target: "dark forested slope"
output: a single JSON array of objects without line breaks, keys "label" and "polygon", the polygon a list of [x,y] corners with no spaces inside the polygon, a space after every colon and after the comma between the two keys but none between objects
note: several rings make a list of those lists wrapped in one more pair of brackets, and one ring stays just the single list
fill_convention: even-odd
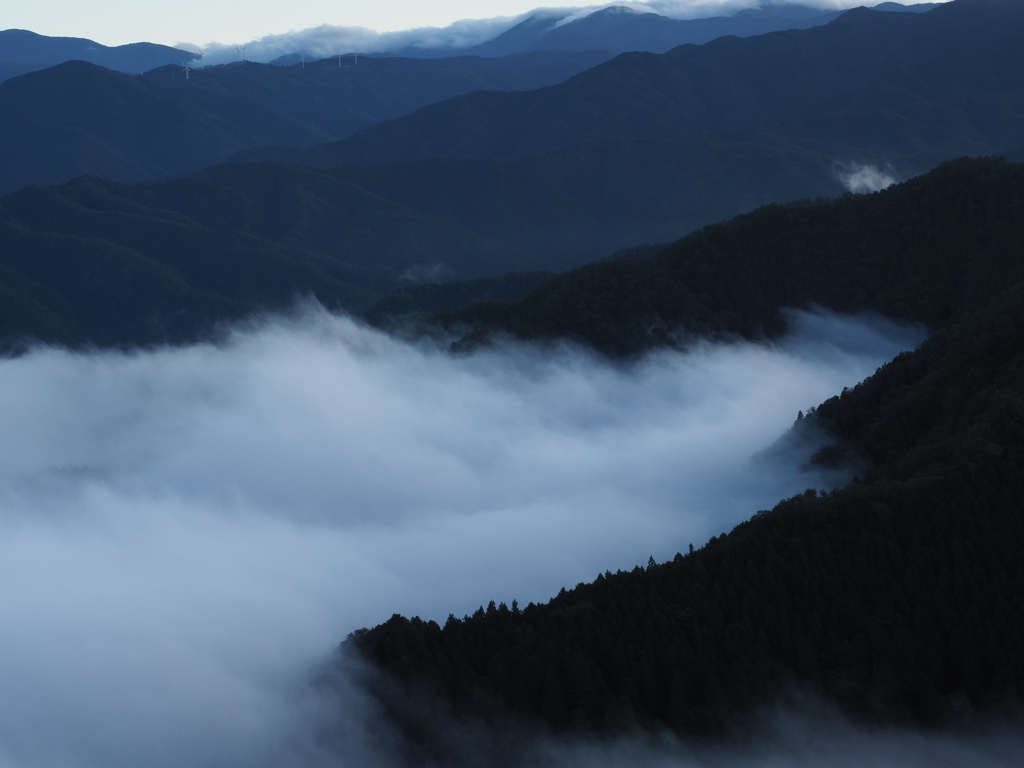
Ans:
[{"label": "dark forested slope", "polygon": [[[444,625],[396,616],[376,628],[357,632],[345,643],[397,682],[400,694],[372,674],[363,680],[427,755],[446,748],[436,729],[448,712],[501,725],[515,720],[561,731],[616,732],[639,726],[705,737],[725,733],[756,709],[798,690],[820,696],[855,717],[876,723],[934,726],[1020,714],[1024,690],[1024,523],[1024,286],[1002,283],[913,352],[902,354],[863,383],[833,398],[794,425],[794,431],[825,426],[842,441],[811,460],[831,460],[851,450],[870,461],[871,469],[848,487],[827,494],[808,491],[667,563],[597,577],[541,605],[490,606],[462,619],[451,617]],[[405,694],[431,706],[402,705]]]},{"label": "dark forested slope", "polygon": [[[121,344],[193,339],[206,323],[284,306],[295,296],[314,296],[330,307],[360,313],[407,280],[477,278],[560,263],[527,230],[516,239],[510,222],[543,210],[543,225],[570,228],[589,221],[586,201],[560,201],[554,175],[545,195],[526,200],[515,183],[475,199],[450,176],[451,193],[443,202],[409,191],[400,202],[386,198],[361,169],[310,170],[269,163],[240,163],[214,167],[195,175],[147,186],[127,186],[88,177],[53,188],[31,187],[0,199],[0,282],[12,297],[0,332],[7,339],[26,335],[46,341]],[[951,162],[927,175],[877,194],[767,208],[702,230],[650,257],[602,261],[558,276],[518,302],[479,306],[441,318],[446,323],[476,325],[470,343],[497,332],[533,339],[569,337],[613,355],[631,355],[664,343],[684,343],[691,335],[773,335],[784,327],[778,307],[817,303],[842,311],[870,309],[937,327],[954,311],[978,306],[994,287],[1021,279],[1023,167],[996,159]],[[117,322],[117,290],[130,290],[124,270],[154,270],[154,281],[171,274],[205,297],[216,295],[234,304],[199,311],[186,301],[174,316],[204,318],[172,332],[159,322]],[[96,275],[97,280],[72,287],[63,277],[68,264]],[[108,316],[109,330],[94,336],[94,326],[80,318]],[[143,303],[148,290],[136,287],[122,300]],[[419,308],[420,312],[458,306],[448,302]],[[114,249],[118,259],[96,259]]]},{"label": "dark forested slope", "polygon": [[[116,286],[121,268],[162,265],[198,288],[235,300],[262,258],[295,265],[296,253],[344,272],[347,289],[321,283],[321,272],[301,271],[248,295],[247,308],[279,308],[282,293],[314,295],[330,307],[360,313],[381,296],[401,286],[399,278],[434,274],[448,280],[494,276],[515,270],[564,269],[635,243],[630,234],[641,230],[646,241],[666,238],[665,222],[682,222],[661,182],[684,176],[687,166],[643,156],[643,148],[611,163],[598,146],[555,162],[545,157],[503,161],[458,161],[438,167],[431,160],[377,170],[351,167],[317,170],[266,163],[229,163],[155,185],[133,186],[87,177],[56,187],[29,187],[0,199],[0,221],[19,228],[21,235],[0,237],[0,260],[7,266],[0,283],[51,289],[62,280],[56,263],[89,264],[98,251],[116,246],[139,260],[92,265]],[[122,335],[93,336],[76,318],[83,311],[116,314],[116,304],[84,287],[73,292],[61,288],[64,310],[48,304],[45,321],[19,301],[21,321],[0,325],[0,336],[30,334],[42,340],[135,343],[186,338],[197,329],[154,336],[162,322],[121,325]],[[31,277],[24,271],[28,262],[17,252],[29,239],[62,237],[59,262],[37,261]],[[624,188],[615,181],[639,166],[649,170],[648,182]],[[214,288],[201,274],[213,270],[221,275]],[[252,248],[252,266],[238,255]],[[57,254],[49,245],[37,251]],[[55,322],[65,330],[54,336]]]},{"label": "dark forested slope", "polygon": [[834,200],[775,205],[699,230],[646,259],[601,261],[561,274],[519,302],[439,317],[441,322],[477,325],[467,341],[475,343],[496,332],[528,339],[570,338],[612,355],[632,355],[666,343],[685,344],[690,338],[736,334],[752,338],[777,335],[785,326],[780,308],[818,304],[841,312],[873,310],[897,319],[917,321],[936,329],[959,311],[981,308],[999,288],[1024,280],[1024,165],[988,158],[949,161],[928,174],[871,195],[850,195]]},{"label": "dark forested slope", "polygon": [[402,274],[415,264],[435,265],[443,253],[446,263],[464,277],[503,273],[523,266],[511,249],[375,196],[330,174],[269,164],[236,164],[217,167],[186,178],[136,188],[87,176],[60,187],[29,187],[0,199],[0,288],[7,297],[0,320],[0,338],[6,347],[25,338],[68,344],[123,345],[189,341],[204,337],[216,323],[263,311],[285,309],[299,297],[314,297],[330,309],[360,313],[382,295],[398,288]]}]

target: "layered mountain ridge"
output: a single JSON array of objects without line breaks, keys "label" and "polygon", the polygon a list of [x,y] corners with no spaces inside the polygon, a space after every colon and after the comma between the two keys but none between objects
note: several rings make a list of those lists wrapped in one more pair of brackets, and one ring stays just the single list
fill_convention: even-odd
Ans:
[{"label": "layered mountain ridge", "polygon": [[226,160],[242,150],[268,145],[308,146],[344,137],[373,124],[409,113],[424,105],[475,89],[530,89],[560,81],[608,58],[606,53],[536,53],[498,59],[462,58],[438,60],[364,59],[360,64],[330,59],[301,66],[281,67],[246,62],[188,71],[180,65],[162,67],[138,76],[125,75],[77,60],[0,83],[0,193],[35,183],[61,183],[85,172],[131,183],[165,178]]},{"label": "layered mountain ridge", "polygon": [[[8,237],[34,240],[48,254],[61,242],[61,259],[92,257],[122,247],[147,270],[188,261],[169,244],[187,241],[192,265],[222,275],[223,296],[240,299],[229,287],[220,254],[253,248],[285,271],[236,305],[193,315],[191,300],[159,317],[231,318],[263,308],[280,308],[289,296],[315,295],[331,307],[360,313],[401,284],[428,274],[447,281],[497,276],[507,271],[563,270],[641,243],[669,242],[688,232],[768,203],[839,195],[861,170],[886,183],[961,154],[993,154],[1024,145],[1024,84],[1011,74],[1024,68],[1024,19],[1020,5],[1002,0],[957,0],[921,15],[852,10],[825,27],[678,48],[667,54],[626,54],[557,85],[520,93],[483,92],[453,99],[365,131],[340,144],[268,153],[293,163],[240,161],[146,187],[85,179],[60,187],[25,189],[0,201]],[[197,166],[210,151],[226,151],[276,130],[299,138],[314,127],[267,107],[274,99],[303,98],[294,78],[344,80],[350,73],[328,60],[313,67],[279,68],[238,63],[185,81],[181,72],[160,69],[143,78],[114,75],[84,64],[63,65],[77,78],[106,93],[106,109],[75,97],[89,88],[64,84],[68,105],[31,108],[55,124],[78,108],[80,116],[62,124],[74,146],[102,147],[108,165],[132,173],[171,173],[171,165],[141,166],[148,147],[175,148]],[[4,330],[5,335],[82,343],[90,334],[45,300]],[[103,335],[103,344],[187,340],[201,326],[152,320]],[[47,163],[63,160],[50,133],[27,127],[7,110],[5,140],[23,133],[42,139]],[[326,283],[305,268],[293,272],[298,254],[334,271]],[[258,72],[269,95],[248,99],[249,71]],[[191,94],[181,110],[159,94],[172,90]],[[12,144],[6,161],[17,166],[33,157]],[[17,79],[0,85],[0,91],[28,99]],[[95,301],[87,290],[62,299],[82,307]],[[40,290],[51,277],[40,271],[29,281]],[[189,281],[199,273],[175,269],[175,279]],[[206,297],[209,285],[202,280],[192,286]],[[153,108],[133,113],[139,100]],[[27,276],[12,266],[15,283]],[[53,70],[26,77],[53,78]],[[142,113],[147,131],[133,123]]]},{"label": "layered mountain ridge", "polygon": [[683,46],[663,55],[628,53],[554,87],[521,94],[476,93],[423,109],[414,115],[372,128],[342,143],[319,150],[320,156],[341,163],[378,164],[434,157],[515,157],[598,140],[676,141],[710,134],[732,142],[770,143],[782,148],[827,150],[836,160],[884,152],[893,162],[924,151],[949,151],[951,141],[1003,150],[1015,145],[1021,128],[1015,105],[1019,85],[1011,74],[1020,69],[1021,8],[1005,0],[957,0],[923,14],[891,14],[861,8],[846,12],[825,27],[768,34],[748,39],[723,38],[702,46]]},{"label": "layered mountain ridge", "polygon": [[142,42],[110,47],[85,38],[51,37],[37,34],[27,30],[10,29],[0,31],[0,81],[23,74],[74,60],[85,61],[111,70],[129,74],[137,74],[168,65],[183,66],[187,63],[195,63],[201,61],[201,56],[195,52],[152,43]]}]

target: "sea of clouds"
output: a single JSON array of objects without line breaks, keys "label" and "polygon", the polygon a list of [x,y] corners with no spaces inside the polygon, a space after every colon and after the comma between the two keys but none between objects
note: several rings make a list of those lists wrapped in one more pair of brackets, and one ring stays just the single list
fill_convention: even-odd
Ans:
[{"label": "sea of clouds", "polygon": [[[791,426],[796,414],[863,378],[899,351],[916,346],[924,331],[875,319],[793,312],[790,335],[772,345],[720,344],[651,355],[637,364],[617,365],[573,347],[508,346],[455,357],[437,346],[407,344],[315,307],[238,329],[217,343],[125,353],[39,348],[0,365],[0,765],[11,768],[312,765],[303,734],[315,718],[305,682],[349,631],[386,620],[394,612],[439,620],[471,612],[489,601],[539,601],[602,572],[669,558],[790,495],[833,480],[751,459]],[[550,764],[575,764],[590,746],[558,746]],[[328,763],[365,766],[366,753],[341,750]],[[366,717],[367,705],[353,691],[349,716]],[[678,745],[649,759],[677,759]]]}]

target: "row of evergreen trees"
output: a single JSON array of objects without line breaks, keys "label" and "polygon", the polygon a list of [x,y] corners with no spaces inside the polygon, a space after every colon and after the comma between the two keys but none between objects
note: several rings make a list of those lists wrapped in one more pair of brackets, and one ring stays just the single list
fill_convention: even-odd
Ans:
[{"label": "row of evergreen trees", "polygon": [[[1012,254],[996,243],[1011,227],[1024,228],[1024,186],[1012,199],[915,268],[889,264],[882,272],[902,275],[888,290],[917,281],[923,293],[906,297],[907,306],[935,309],[927,318],[944,326],[917,350],[897,357],[865,382],[820,405],[793,428],[826,427],[837,439],[816,458],[826,462],[853,453],[872,467],[850,486],[827,494],[808,490],[671,562],[600,576],[541,605],[491,605],[461,619],[451,616],[444,625],[396,616],[379,627],[354,633],[345,644],[386,676],[367,675],[366,683],[386,703],[395,701],[384,678],[433,708],[396,712],[426,741],[438,711],[501,722],[538,723],[553,731],[619,732],[639,726],[707,737],[723,734],[756,709],[793,690],[813,691],[854,716],[874,722],[939,726],[977,715],[1019,712],[1024,689],[1024,444],[1024,283],[1008,289],[1007,276],[1023,266],[1019,238]],[[993,171],[992,184],[1022,178],[1020,169],[987,162],[974,165]],[[767,212],[722,227],[726,234],[774,217]],[[818,206],[818,210],[874,204],[870,198]],[[960,185],[965,163],[941,170]],[[793,207],[785,216],[811,220],[808,207]],[[972,258],[951,259],[957,242]],[[700,250],[691,238],[675,247],[683,251]],[[987,255],[970,251],[988,242]],[[784,290],[765,283],[769,295]]]}]

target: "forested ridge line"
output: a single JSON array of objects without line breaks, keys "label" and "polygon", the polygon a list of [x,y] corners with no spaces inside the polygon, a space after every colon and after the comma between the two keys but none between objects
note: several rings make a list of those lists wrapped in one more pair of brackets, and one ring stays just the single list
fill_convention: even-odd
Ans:
[{"label": "forested ridge line", "polygon": [[[946,307],[939,330],[914,352],[901,354],[870,378],[827,401],[794,424],[794,431],[823,426],[837,438],[815,461],[842,461],[854,454],[870,468],[845,488],[826,493],[807,490],[668,563],[601,575],[540,605],[493,605],[444,624],[397,616],[377,627],[354,633],[345,644],[417,699],[434,703],[425,709],[391,709],[428,744],[441,712],[493,721],[529,723],[557,732],[615,733],[638,727],[704,737],[722,735],[756,710],[796,690],[815,693],[850,715],[875,724],[949,725],[977,717],[1020,714],[1024,684],[1024,514],[1024,283],[999,285],[994,274],[972,276],[943,266],[941,251],[934,274],[957,274],[957,286],[905,298],[919,306]],[[1020,268],[1020,242],[1012,253],[1006,208],[944,250],[986,243],[1000,269]],[[957,176],[967,164],[991,168],[1006,182],[1021,171],[994,161],[972,161],[940,169]],[[371,674],[366,683],[388,707],[395,696]],[[959,296],[956,315],[942,297]],[[796,206],[795,217],[822,206]]]},{"label": "forested ridge line", "polygon": [[603,260],[560,274],[518,302],[496,302],[435,315],[435,322],[444,326],[472,325],[460,346],[469,348],[493,338],[512,336],[529,340],[570,339],[615,357],[630,357],[663,345],[685,346],[691,339],[740,336],[756,340],[777,336],[786,329],[782,308],[818,305],[841,312],[875,311],[894,319],[921,322],[935,330],[963,311],[981,308],[999,291],[1024,279],[1024,261],[1020,257],[1024,234],[1024,165],[997,158],[963,158],[942,164],[931,172],[876,193],[768,206],[694,232],[647,258]]}]

